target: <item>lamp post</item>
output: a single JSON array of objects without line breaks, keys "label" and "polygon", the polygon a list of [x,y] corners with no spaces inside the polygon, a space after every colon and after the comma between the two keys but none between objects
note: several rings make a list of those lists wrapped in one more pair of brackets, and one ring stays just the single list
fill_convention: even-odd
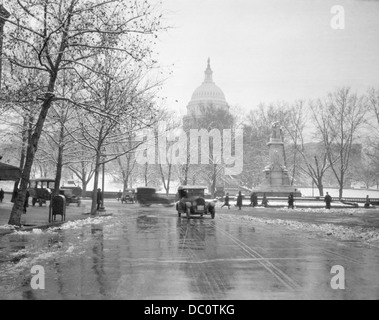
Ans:
[{"label": "lamp post", "polygon": [[2,61],[3,43],[3,36],[5,20],[9,18],[10,14],[3,6],[4,5],[0,4],[0,88],[1,90],[2,76]]}]

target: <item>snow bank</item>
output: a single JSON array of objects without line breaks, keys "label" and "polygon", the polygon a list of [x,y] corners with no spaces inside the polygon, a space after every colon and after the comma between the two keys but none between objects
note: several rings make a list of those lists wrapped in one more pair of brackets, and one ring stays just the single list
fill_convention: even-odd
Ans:
[{"label": "snow bank", "polygon": [[15,229],[15,226],[7,224],[5,225],[0,225],[0,229],[13,230]]},{"label": "snow bank", "polygon": [[361,208],[354,208],[338,209],[314,208],[302,208],[288,209],[288,207],[282,207],[284,208],[276,209],[277,210],[286,213],[286,212],[290,213],[307,214],[323,214],[344,215],[362,215],[366,213],[367,213],[367,209]]},{"label": "snow bank", "polygon": [[363,241],[369,243],[379,243],[379,230],[376,228],[348,227],[340,226],[332,224],[319,224],[319,225],[295,221],[291,220],[273,219],[269,219],[257,218],[249,216],[239,216],[224,214],[226,215],[219,215],[218,219],[234,220],[238,219],[239,220],[249,221],[253,223],[257,223],[269,225],[280,225],[292,230],[296,230],[310,232],[315,232],[320,235],[327,236],[332,236],[338,239],[343,240],[356,240]]},{"label": "snow bank", "polygon": [[110,220],[114,218],[111,216],[103,216],[105,217],[101,217],[89,218],[81,220],[69,221],[58,227],[49,228],[49,230],[55,231],[56,230],[78,229],[83,227],[84,226],[94,224],[101,224]]}]

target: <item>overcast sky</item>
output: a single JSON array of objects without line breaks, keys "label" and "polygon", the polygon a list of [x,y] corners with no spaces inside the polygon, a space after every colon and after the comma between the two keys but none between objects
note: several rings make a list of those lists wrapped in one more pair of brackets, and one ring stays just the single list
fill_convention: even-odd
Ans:
[{"label": "overcast sky", "polygon": [[[174,65],[171,69],[173,74],[165,83],[162,94],[167,97],[167,107],[184,112],[193,92],[203,81],[208,57],[210,57],[214,81],[223,91],[229,104],[233,106],[237,105],[247,111],[255,107],[261,102],[290,101],[322,97],[337,87],[350,86],[361,94],[370,86],[379,87],[379,1],[373,0],[260,0],[162,0],[166,11],[166,24],[173,26],[167,33],[161,36],[158,47],[160,63],[164,66]],[[331,8],[336,5],[342,5],[345,12],[345,30],[336,30],[331,27],[331,21],[335,14],[331,13]]]}]

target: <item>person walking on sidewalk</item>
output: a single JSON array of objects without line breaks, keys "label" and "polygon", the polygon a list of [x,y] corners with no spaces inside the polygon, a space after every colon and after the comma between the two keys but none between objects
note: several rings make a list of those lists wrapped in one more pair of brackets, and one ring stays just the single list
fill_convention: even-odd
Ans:
[{"label": "person walking on sidewalk", "polygon": [[224,203],[221,207],[221,208],[225,206],[228,206],[228,209],[230,209],[229,198],[229,193],[227,193],[224,200]]},{"label": "person walking on sidewalk", "polygon": [[288,209],[290,208],[294,209],[294,198],[293,193],[290,193],[288,197]]},{"label": "person walking on sidewalk", "polygon": [[366,197],[365,205],[364,203],[364,208],[369,208],[370,206],[370,199],[368,194]]},{"label": "person walking on sidewalk", "polygon": [[2,188],[0,190],[0,203],[2,203],[4,198],[4,192]]},{"label": "person walking on sidewalk", "polygon": [[268,203],[268,200],[266,196],[266,192],[265,194],[264,192],[262,200],[262,205],[263,207],[267,207]]},{"label": "person walking on sidewalk", "polygon": [[29,193],[28,189],[26,192],[24,204],[23,211],[23,212],[25,215],[27,211],[27,207],[30,205],[28,203],[30,194]]},{"label": "person walking on sidewalk", "polygon": [[331,205],[332,199],[330,195],[329,196],[328,192],[326,192],[326,196],[325,196],[324,200],[326,204],[326,209],[331,209]]},{"label": "person walking on sidewalk", "polygon": [[251,195],[250,200],[251,201],[250,205],[254,207],[256,207],[258,204],[258,200],[257,195],[254,191]]},{"label": "person walking on sidewalk", "polygon": [[99,210],[102,203],[102,195],[101,190],[99,187],[97,190],[97,210]]},{"label": "person walking on sidewalk", "polygon": [[242,204],[242,196],[241,191],[239,191],[237,199],[237,208],[238,206],[240,211],[241,210]]}]

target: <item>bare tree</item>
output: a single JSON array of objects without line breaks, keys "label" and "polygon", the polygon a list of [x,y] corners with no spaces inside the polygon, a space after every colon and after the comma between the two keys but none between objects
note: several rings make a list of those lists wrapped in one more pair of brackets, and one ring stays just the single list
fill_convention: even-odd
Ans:
[{"label": "bare tree", "polygon": [[359,136],[359,132],[365,122],[366,109],[366,105],[364,97],[360,97],[356,94],[351,92],[351,88],[341,88],[330,94],[324,101],[318,100],[316,104],[311,105],[313,116],[318,132],[322,138],[326,153],[330,166],[339,185],[339,197],[342,198],[343,192],[347,177],[354,143]]},{"label": "bare tree", "polygon": [[[201,116],[189,115],[184,119],[184,131],[188,134],[193,129],[198,130],[199,134],[204,131],[206,139],[209,139],[209,143],[208,164],[192,165],[189,161],[184,166],[185,180],[192,176],[192,183],[203,183],[207,185],[212,197],[214,197],[217,184],[224,177],[225,165],[222,160],[223,141],[222,130],[227,129],[234,131],[235,127],[235,117],[227,110],[221,109],[212,104],[208,105],[200,105]],[[187,160],[190,160],[192,152],[196,154],[198,141],[190,141],[187,148],[188,155]],[[193,150],[194,146],[196,150]]]},{"label": "bare tree", "polygon": [[[53,102],[60,99],[56,91],[56,84],[60,77],[62,70],[72,70],[76,71],[81,68],[91,72],[95,71],[93,58],[99,55],[114,52],[120,52],[138,61],[149,59],[156,32],[160,29],[160,14],[152,4],[147,1],[140,2],[129,0],[120,1],[116,0],[71,0],[67,1],[55,0],[27,0],[23,1],[15,1],[9,4],[10,18],[4,19],[8,24],[9,29],[5,38],[4,55],[13,66],[18,68],[37,70],[44,74],[45,84],[45,92],[37,98],[42,102],[27,152],[21,179],[20,191],[13,207],[9,221],[13,225],[20,225],[21,217],[25,195],[37,147],[48,112]],[[26,63],[21,54],[26,52],[29,57],[33,57],[32,63]]]},{"label": "bare tree", "polygon": [[146,70],[131,60],[127,60],[121,55],[99,56],[97,67],[101,72],[91,78],[82,76],[83,89],[80,93],[82,100],[86,98],[88,103],[96,107],[97,112],[89,112],[80,106],[76,109],[80,132],[77,142],[95,154],[95,164],[93,196],[91,214],[96,211],[98,181],[99,181],[99,169],[101,165],[112,161],[137,148],[140,143],[133,143],[130,149],[126,149],[119,153],[115,145],[126,145],[133,137],[137,131],[150,126],[156,121],[156,106],[151,102],[153,93],[152,89],[156,87],[157,83],[151,84],[145,81],[146,77]]}]

